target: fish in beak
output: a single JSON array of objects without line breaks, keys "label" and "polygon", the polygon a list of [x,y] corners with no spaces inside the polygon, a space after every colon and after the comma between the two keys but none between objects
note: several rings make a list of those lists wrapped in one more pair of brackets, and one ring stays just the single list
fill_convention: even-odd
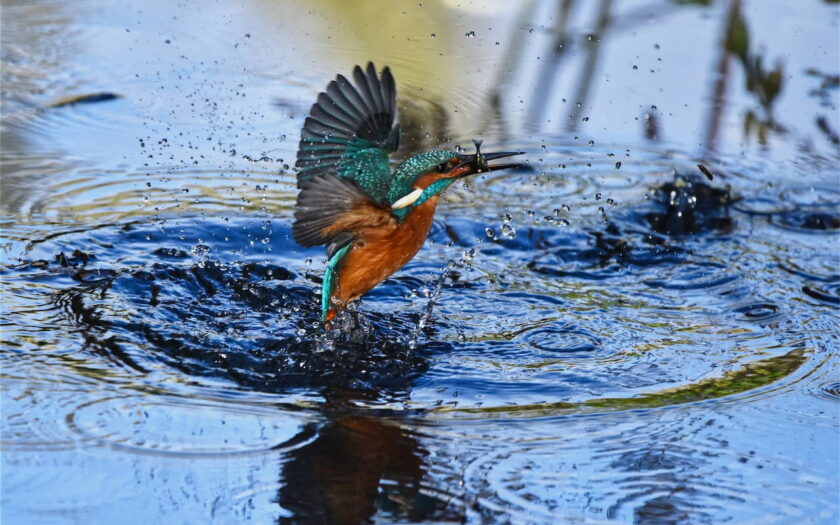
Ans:
[{"label": "fish in beak", "polygon": [[457,167],[466,166],[472,168],[461,176],[465,176],[510,168],[521,168],[526,165],[522,163],[510,163],[489,165],[488,162],[499,159],[524,154],[524,152],[504,152],[482,153],[480,149],[482,142],[480,139],[474,139],[474,143],[476,148],[476,153],[471,155],[463,154],[457,154],[461,162]]}]

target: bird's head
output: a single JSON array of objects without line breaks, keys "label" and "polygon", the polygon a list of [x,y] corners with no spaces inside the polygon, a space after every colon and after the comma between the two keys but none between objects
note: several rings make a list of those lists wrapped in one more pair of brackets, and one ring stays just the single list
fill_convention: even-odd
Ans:
[{"label": "bird's head", "polygon": [[506,152],[484,153],[480,151],[481,142],[476,140],[476,154],[467,154],[443,150],[435,150],[417,155],[403,162],[397,169],[388,197],[393,213],[401,218],[406,216],[410,210],[439,195],[454,182],[467,176],[482,173],[521,166],[521,164],[487,164],[491,161],[520,154],[524,152]]}]

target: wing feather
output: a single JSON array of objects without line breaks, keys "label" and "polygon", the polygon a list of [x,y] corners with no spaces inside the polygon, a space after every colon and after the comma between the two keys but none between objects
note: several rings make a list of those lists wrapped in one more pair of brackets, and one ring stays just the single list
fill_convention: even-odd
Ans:
[{"label": "wing feather", "polygon": [[387,66],[378,75],[374,64],[369,62],[364,71],[358,64],[352,71],[352,82],[342,75],[338,75],[319,96],[304,122],[297,157],[298,187],[302,188],[304,181],[325,174],[354,179],[374,202],[384,202],[387,198],[387,191],[391,176],[388,155],[398,147],[400,130],[395,124],[396,108],[396,85],[390,70]]},{"label": "wing feather", "polygon": [[303,181],[296,205],[295,218],[292,228],[293,237],[301,246],[330,245],[328,256],[369,228],[396,227],[396,219],[390,212],[390,207],[380,205],[373,201],[355,181],[328,174],[309,178]]}]

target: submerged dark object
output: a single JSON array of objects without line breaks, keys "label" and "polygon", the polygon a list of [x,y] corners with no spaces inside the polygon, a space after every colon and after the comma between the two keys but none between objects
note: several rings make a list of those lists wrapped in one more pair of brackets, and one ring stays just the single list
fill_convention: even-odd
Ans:
[{"label": "submerged dark object", "polygon": [[304,124],[297,159],[299,192],[292,235],[301,246],[326,245],[328,261],[322,284],[322,319],[329,321],[350,302],[365,294],[403,266],[418,252],[429,233],[439,195],[454,182],[469,175],[518,166],[514,164],[487,164],[491,161],[520,154],[516,152],[481,153],[479,140],[475,142],[476,154],[468,155],[453,151],[433,150],[411,157],[391,171],[388,157],[399,147],[401,128],[394,122],[396,114],[396,85],[388,66],[378,73],[373,64],[369,62],[365,70],[356,65],[352,82],[340,74],[319,96]]},{"label": "submerged dark object", "polygon": [[[653,199],[663,210],[646,214],[646,219],[652,231],[671,236],[681,236],[694,234],[707,230],[729,231],[734,223],[729,215],[729,207],[734,201],[729,186],[722,188],[711,186],[698,175],[677,173],[672,180],[661,185],[654,189]],[[708,168],[702,167],[701,171],[710,181],[713,177]]]}]

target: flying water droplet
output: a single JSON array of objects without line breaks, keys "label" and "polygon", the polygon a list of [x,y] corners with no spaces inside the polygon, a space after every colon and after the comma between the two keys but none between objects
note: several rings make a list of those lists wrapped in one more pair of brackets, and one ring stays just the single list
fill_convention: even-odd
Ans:
[{"label": "flying water droplet", "polygon": [[501,228],[501,232],[504,237],[510,239],[514,239],[516,236],[516,231],[514,227],[508,223],[504,223]]}]

